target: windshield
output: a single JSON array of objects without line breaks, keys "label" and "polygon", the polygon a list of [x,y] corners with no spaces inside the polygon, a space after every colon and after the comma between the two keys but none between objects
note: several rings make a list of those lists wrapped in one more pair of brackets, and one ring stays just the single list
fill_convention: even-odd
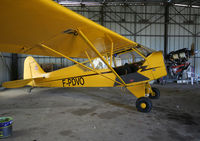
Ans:
[{"label": "windshield", "polygon": [[[141,65],[145,60],[144,56],[145,57],[146,57],[152,53],[154,51],[141,45],[139,45],[135,47],[131,47],[124,50],[121,50],[113,54],[112,61],[110,61],[110,55],[106,56],[104,56],[105,60],[109,61],[108,62],[113,68],[123,66],[126,64],[130,64],[137,63]],[[106,69],[108,68],[106,64],[98,57],[91,60],[92,61],[87,60],[86,62],[83,62],[83,64],[93,69],[98,69],[96,70],[102,69]],[[112,64],[109,63],[112,62]]]},{"label": "windshield", "polygon": [[[133,50],[122,54],[119,54],[115,56],[115,59],[121,60],[120,63],[121,61],[121,65],[125,65],[126,63],[130,64],[142,61],[143,60],[145,59],[142,57],[134,51]],[[117,66],[121,66],[119,65],[117,64]]]},{"label": "windshield", "polygon": [[153,50],[148,48],[141,45],[139,45],[133,48],[135,49],[145,57],[146,57],[152,53],[153,52],[155,52]]}]

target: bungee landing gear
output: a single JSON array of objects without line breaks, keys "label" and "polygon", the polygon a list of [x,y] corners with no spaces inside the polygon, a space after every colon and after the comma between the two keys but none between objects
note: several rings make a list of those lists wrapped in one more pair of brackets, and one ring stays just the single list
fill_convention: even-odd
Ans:
[{"label": "bungee landing gear", "polygon": [[137,99],[136,103],[136,107],[138,111],[146,113],[150,112],[152,108],[152,103],[150,99],[146,97],[141,97]]},{"label": "bungee landing gear", "polygon": [[160,93],[159,89],[158,89],[154,87],[152,87],[152,90],[150,94],[149,93],[149,98],[152,99],[159,99],[160,95]]},{"label": "bungee landing gear", "polygon": [[150,112],[152,108],[152,104],[151,99],[158,99],[160,96],[160,92],[157,88],[151,87],[149,83],[145,83],[136,85],[132,86],[126,88],[139,99],[136,100],[136,107],[138,111],[146,113]]}]

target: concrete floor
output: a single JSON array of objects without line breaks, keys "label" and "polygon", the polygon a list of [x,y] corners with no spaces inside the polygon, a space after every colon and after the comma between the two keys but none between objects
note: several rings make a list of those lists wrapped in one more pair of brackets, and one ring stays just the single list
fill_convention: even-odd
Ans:
[{"label": "concrete floor", "polygon": [[33,89],[32,94],[27,94],[27,88],[13,89],[8,89],[0,92],[0,116],[12,116],[14,119],[13,132],[13,136],[9,138],[1,140],[10,141],[79,141],[77,140],[86,141],[162,141],[200,141],[200,86],[170,84],[162,86],[157,86],[161,92],[161,98],[158,100],[152,100],[153,104],[153,110],[149,113],[141,113],[136,111],[135,104],[136,98],[127,91],[122,90],[119,88],[39,88]]}]

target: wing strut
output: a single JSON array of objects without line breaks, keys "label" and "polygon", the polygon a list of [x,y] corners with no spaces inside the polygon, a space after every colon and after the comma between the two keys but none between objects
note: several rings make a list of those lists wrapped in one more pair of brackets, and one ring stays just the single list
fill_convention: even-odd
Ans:
[{"label": "wing strut", "polygon": [[93,63],[86,50],[85,53],[88,59],[94,70],[95,70],[95,68]]},{"label": "wing strut", "polygon": [[53,52],[61,56],[62,56],[67,59],[85,68],[97,73],[98,74],[108,79],[112,80],[112,81],[117,83],[121,85],[123,85],[123,84],[117,81],[113,80],[110,78],[104,75],[99,72],[98,72],[95,70],[89,67],[88,67],[85,65],[81,63],[76,61],[73,59],[72,59],[69,57],[51,48],[43,44],[40,44],[40,46],[52,51]]},{"label": "wing strut", "polygon": [[110,59],[110,65],[112,66],[113,53],[113,42],[111,42],[111,46]]},{"label": "wing strut", "polygon": [[110,64],[109,66],[109,64],[100,53],[90,41],[81,30],[77,31],[79,32],[81,36],[89,46],[102,60],[108,67],[119,79],[125,86],[126,84],[122,79],[115,71],[112,67]]},{"label": "wing strut", "polygon": [[113,52],[114,44],[111,38],[109,37],[111,36],[107,36],[111,43],[110,58],[110,64],[112,67],[113,56]]}]

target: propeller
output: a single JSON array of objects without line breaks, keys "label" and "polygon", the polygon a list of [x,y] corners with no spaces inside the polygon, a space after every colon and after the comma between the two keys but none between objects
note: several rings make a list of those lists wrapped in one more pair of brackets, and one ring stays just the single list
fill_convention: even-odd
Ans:
[{"label": "propeller", "polygon": [[195,50],[195,44],[193,43],[192,42],[191,47],[190,54],[193,55],[200,53],[200,50]]}]

